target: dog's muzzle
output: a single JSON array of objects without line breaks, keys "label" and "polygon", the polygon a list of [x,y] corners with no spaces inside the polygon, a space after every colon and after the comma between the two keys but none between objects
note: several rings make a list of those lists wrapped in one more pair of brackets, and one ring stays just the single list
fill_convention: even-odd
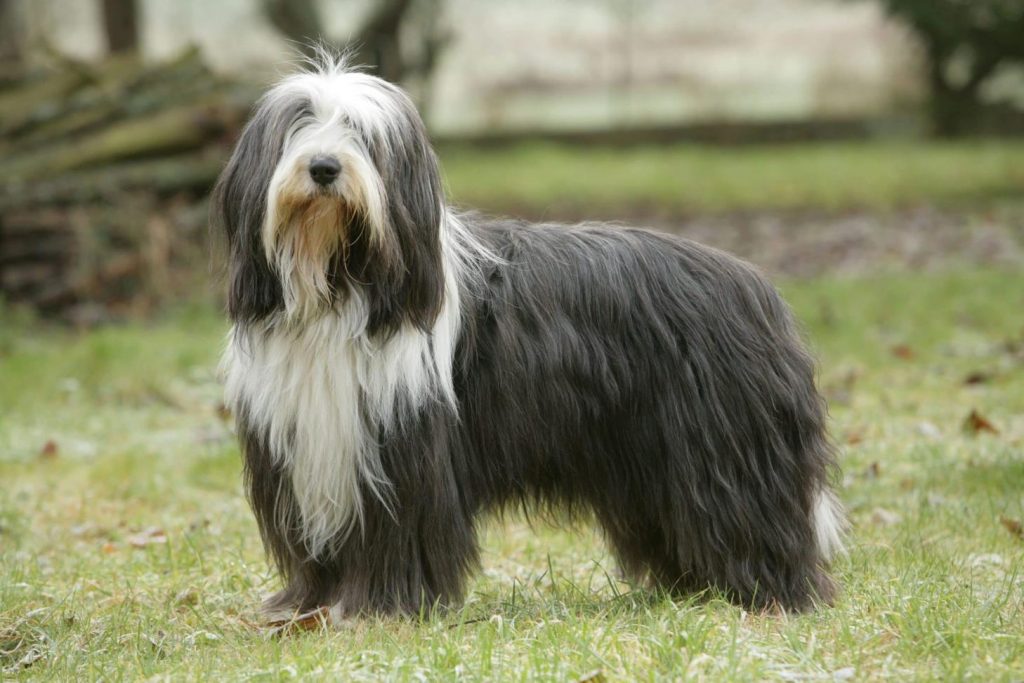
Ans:
[{"label": "dog's muzzle", "polygon": [[321,186],[325,186],[329,185],[335,181],[339,175],[341,170],[341,165],[338,160],[330,156],[319,156],[312,159],[309,166],[309,173],[314,182]]}]

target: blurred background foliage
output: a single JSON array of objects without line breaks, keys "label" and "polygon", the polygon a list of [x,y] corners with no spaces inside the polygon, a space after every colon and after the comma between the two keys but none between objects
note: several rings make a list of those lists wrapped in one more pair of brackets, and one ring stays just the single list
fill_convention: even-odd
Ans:
[{"label": "blurred background foliage", "polygon": [[[168,302],[217,291],[210,286],[211,246],[206,233],[206,196],[256,96],[318,42],[349,53],[352,61],[406,87],[416,99],[438,145],[455,203],[543,219],[616,219],[688,234],[731,248],[780,272],[824,271],[838,263],[834,244],[844,242],[843,263],[894,252],[890,260],[932,258],[906,252],[907,235],[947,234],[958,249],[975,243],[980,225],[988,252],[1012,263],[1020,252],[1020,198],[1024,178],[1024,0],[722,0],[621,0],[495,3],[482,0],[193,0],[0,0],[0,298],[79,325],[160,310]],[[763,243],[811,241],[801,264],[779,258],[765,263]]]},{"label": "blurred background foliage", "polygon": [[[950,136],[976,132],[989,114],[1000,111],[987,96],[986,90],[1004,71],[1024,66],[1024,8],[1019,0],[880,0],[890,15],[911,30],[919,42],[928,87],[927,94],[931,128],[937,135]],[[1007,116],[1012,119],[1020,114],[1019,108],[1011,107]]]}]

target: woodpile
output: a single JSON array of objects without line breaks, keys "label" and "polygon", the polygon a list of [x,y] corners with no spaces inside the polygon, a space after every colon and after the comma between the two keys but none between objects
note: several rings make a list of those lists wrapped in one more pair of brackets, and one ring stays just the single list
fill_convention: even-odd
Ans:
[{"label": "woodpile", "polygon": [[196,274],[208,272],[209,250],[206,235],[206,196],[256,95],[251,87],[229,83],[211,73],[196,50],[189,50],[168,62],[153,64],[132,56],[118,56],[96,65],[62,60],[50,71],[0,80],[0,299],[30,305],[42,313],[87,322],[113,313],[141,311],[197,283]]}]

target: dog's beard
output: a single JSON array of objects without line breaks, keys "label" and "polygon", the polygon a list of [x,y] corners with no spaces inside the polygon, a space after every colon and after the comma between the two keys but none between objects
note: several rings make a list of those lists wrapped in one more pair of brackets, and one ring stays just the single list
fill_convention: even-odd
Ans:
[{"label": "dog's beard", "polygon": [[276,219],[265,235],[268,258],[280,277],[287,314],[292,318],[307,319],[331,307],[338,297],[338,284],[332,274],[339,264],[344,267],[350,236],[350,227],[354,218],[352,208],[337,194],[325,192],[283,199],[276,205]]}]

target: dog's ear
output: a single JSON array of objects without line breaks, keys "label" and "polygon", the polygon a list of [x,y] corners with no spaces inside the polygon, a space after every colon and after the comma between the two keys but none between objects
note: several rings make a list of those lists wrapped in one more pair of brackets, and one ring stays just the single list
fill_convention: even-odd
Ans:
[{"label": "dog's ear", "polygon": [[379,286],[379,280],[374,283],[376,292],[371,292],[370,328],[392,331],[402,322],[409,322],[424,330],[429,330],[440,311],[445,295],[445,286],[441,246],[441,232],[445,209],[443,191],[438,161],[428,139],[424,124],[410,99],[396,87],[388,85],[394,92],[397,111],[393,114],[396,118],[384,144],[373,145],[371,153],[382,180],[387,198],[387,215],[398,252],[400,268],[392,272],[390,292]]},{"label": "dog's ear", "polygon": [[266,215],[269,184],[280,157],[288,129],[309,107],[307,102],[278,100],[268,97],[258,103],[255,112],[243,131],[233,153],[215,185],[211,200],[211,229],[220,232],[227,243],[228,258],[227,289],[229,314],[236,321],[255,321],[265,317],[283,305],[281,286],[266,258],[261,236]]}]

